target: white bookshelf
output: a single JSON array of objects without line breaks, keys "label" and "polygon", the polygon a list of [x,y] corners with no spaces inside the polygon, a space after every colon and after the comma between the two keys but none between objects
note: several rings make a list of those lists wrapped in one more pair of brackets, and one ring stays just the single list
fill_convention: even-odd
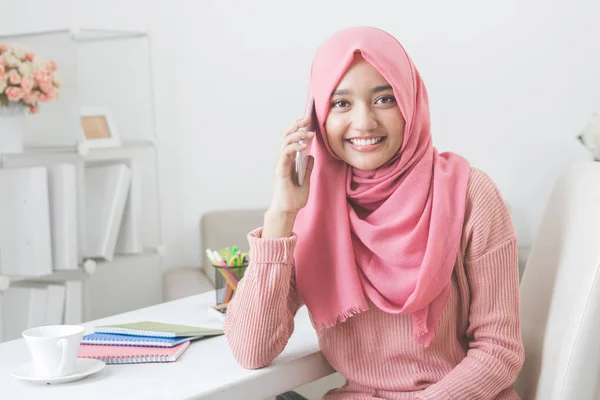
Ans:
[{"label": "white bookshelf", "polygon": [[[148,33],[92,29],[66,29],[53,31],[0,36],[0,42],[20,44],[45,57],[56,61],[63,84],[58,100],[41,105],[40,113],[27,117],[23,154],[0,154],[0,169],[55,165],[65,163],[75,165],[77,182],[78,270],[56,270],[44,276],[2,275],[0,264],[0,342],[4,341],[2,309],[19,305],[3,304],[4,291],[31,283],[57,283],[75,281],[82,282],[80,296],[81,322],[161,302],[163,245],[159,196],[159,153],[156,143],[154,104],[151,59],[151,41]],[[144,250],[135,254],[116,254],[112,260],[89,259],[85,256],[86,226],[85,171],[96,164],[124,163],[136,169],[141,183],[141,242]],[[85,106],[98,106],[108,108],[111,112],[122,143],[120,147],[104,148],[87,148],[81,145],[83,137],[80,119],[80,109]]]}]

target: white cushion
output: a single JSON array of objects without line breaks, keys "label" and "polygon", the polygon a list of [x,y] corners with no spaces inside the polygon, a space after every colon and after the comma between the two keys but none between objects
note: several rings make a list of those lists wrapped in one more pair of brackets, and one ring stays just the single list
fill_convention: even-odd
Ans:
[{"label": "white cushion", "polygon": [[214,289],[214,285],[212,283],[206,276],[201,268],[197,267],[178,267],[176,268],[171,268],[164,273],[163,280],[163,301],[169,301],[206,292]]}]

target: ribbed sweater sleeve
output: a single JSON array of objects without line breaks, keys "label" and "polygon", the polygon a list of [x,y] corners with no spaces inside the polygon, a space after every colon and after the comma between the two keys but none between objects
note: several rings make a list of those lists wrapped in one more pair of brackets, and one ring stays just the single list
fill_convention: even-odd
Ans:
[{"label": "ribbed sweater sleeve", "polygon": [[277,239],[261,239],[262,227],[249,233],[248,238],[250,249],[249,255],[250,263],[243,277],[240,281],[235,295],[229,304],[224,324],[225,335],[236,360],[245,368],[255,369],[267,366],[283,351],[294,329],[294,317],[301,304],[297,295],[294,279],[293,255],[297,236]]}]

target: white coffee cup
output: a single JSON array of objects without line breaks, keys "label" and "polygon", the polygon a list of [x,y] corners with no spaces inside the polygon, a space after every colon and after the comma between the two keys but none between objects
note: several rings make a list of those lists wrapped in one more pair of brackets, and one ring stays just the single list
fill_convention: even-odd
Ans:
[{"label": "white coffee cup", "polygon": [[76,371],[78,351],[85,329],[85,328],[75,325],[54,325],[32,328],[24,331],[22,335],[26,341],[33,360],[34,372],[37,377],[60,377],[72,374]]}]

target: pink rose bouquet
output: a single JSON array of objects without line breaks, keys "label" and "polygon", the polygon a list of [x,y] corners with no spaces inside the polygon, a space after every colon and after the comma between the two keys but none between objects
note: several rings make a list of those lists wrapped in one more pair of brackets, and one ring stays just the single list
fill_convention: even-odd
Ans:
[{"label": "pink rose bouquet", "polygon": [[39,111],[39,103],[53,100],[57,98],[62,83],[56,73],[56,65],[55,61],[45,59],[20,46],[0,43],[0,107],[16,103],[21,104],[29,109],[29,112],[33,114]]}]

